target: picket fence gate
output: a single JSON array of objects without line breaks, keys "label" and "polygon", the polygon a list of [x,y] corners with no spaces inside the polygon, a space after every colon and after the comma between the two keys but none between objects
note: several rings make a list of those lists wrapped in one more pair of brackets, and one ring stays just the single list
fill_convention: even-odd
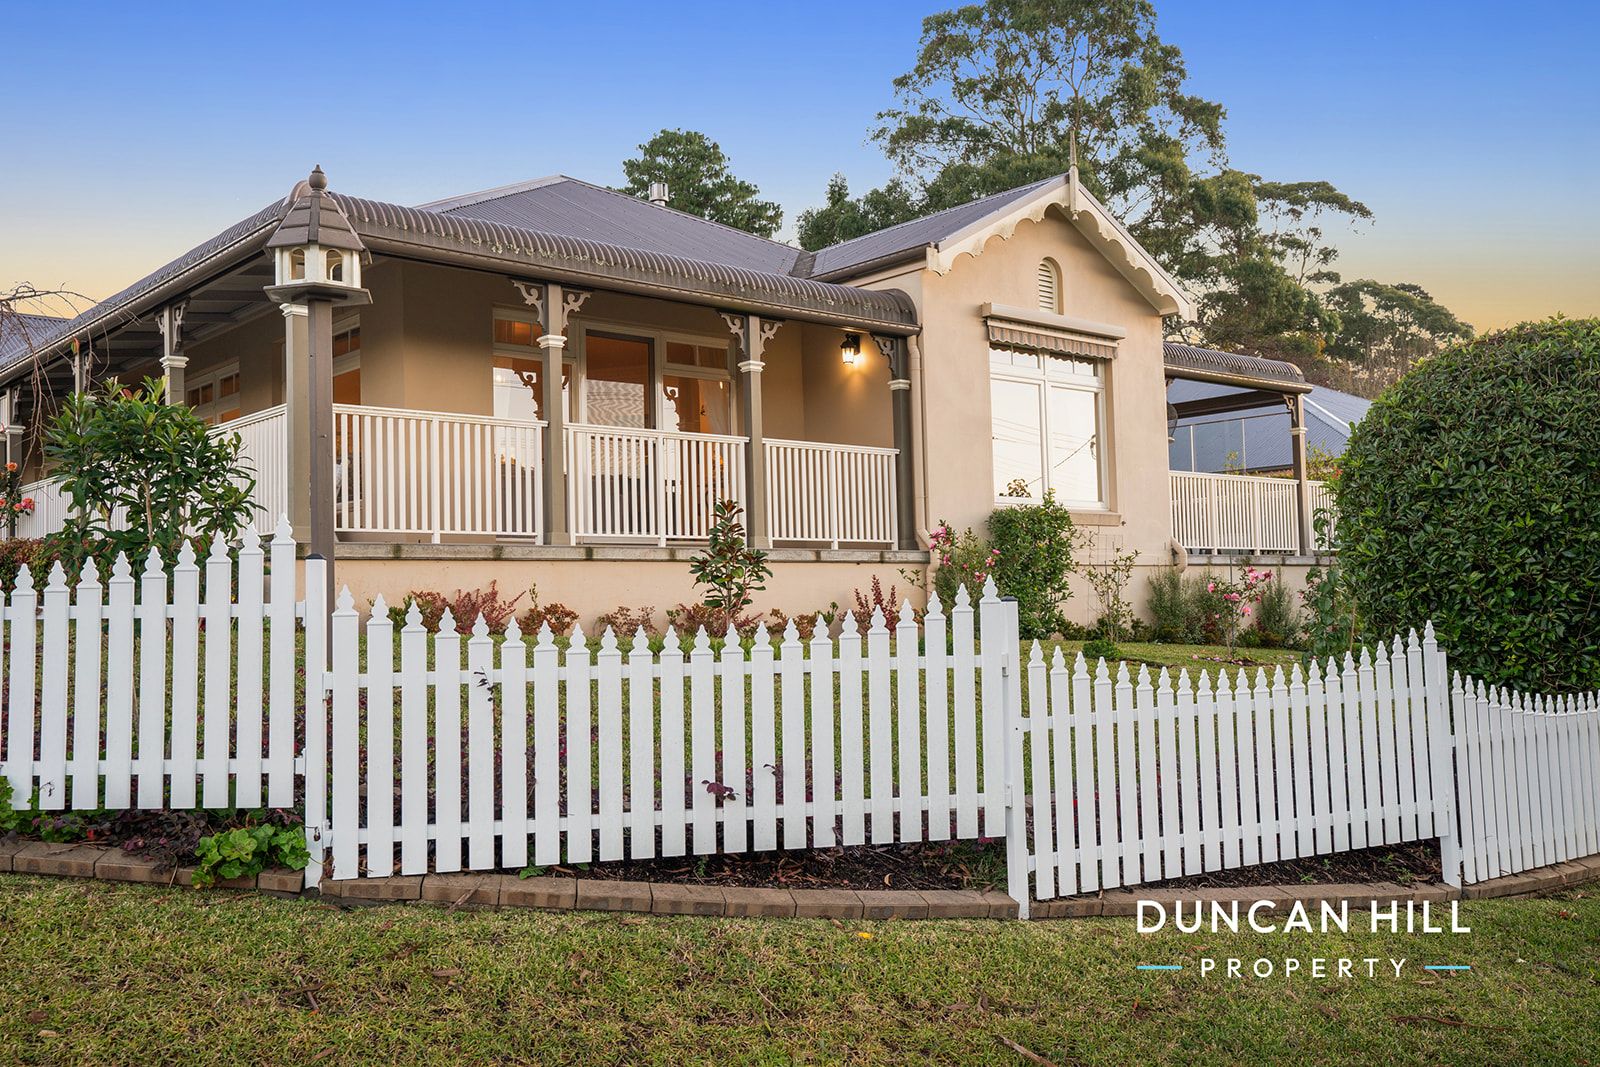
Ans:
[{"label": "picket fence gate", "polygon": [[218,539],[202,562],[185,546],[169,573],[153,553],[138,574],[120,557],[105,582],[89,563],[73,588],[56,564],[41,593],[25,568],[3,606],[0,768],[17,805],[44,809],[304,807],[312,884],[320,879],[897,842],[1004,839],[1008,889],[1026,915],[1028,901],[1375,845],[1438,838],[1446,881],[1467,883],[1600,852],[1600,695],[1523,695],[1452,675],[1430,628],[1342,660],[1283,671],[1130,672],[1019,644],[1015,606],[986,583],[981,597],[872,617],[864,632],[847,613],[833,637],[820,625],[808,638],[791,622],[775,643],[763,627],[747,651],[735,635],[666,635],[574,634],[563,649],[549,632],[491,634],[481,617],[462,635],[449,615],[429,634],[414,606],[397,627],[380,597],[364,623],[347,591],[327,611],[324,560],[303,561],[307,600],[297,603],[296,547],[285,521],[265,549],[250,529],[234,554]]}]

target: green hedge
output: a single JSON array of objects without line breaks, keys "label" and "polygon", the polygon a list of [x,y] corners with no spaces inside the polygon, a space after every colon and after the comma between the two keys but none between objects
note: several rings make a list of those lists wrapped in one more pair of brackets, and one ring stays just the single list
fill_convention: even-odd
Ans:
[{"label": "green hedge", "polygon": [[1556,320],[1522,325],[1463,344],[1423,363],[1378,399],[1352,436],[1337,483],[1339,564],[1369,637],[1387,635],[1432,620],[1454,667],[1491,682],[1543,690],[1600,687],[1600,319]]}]

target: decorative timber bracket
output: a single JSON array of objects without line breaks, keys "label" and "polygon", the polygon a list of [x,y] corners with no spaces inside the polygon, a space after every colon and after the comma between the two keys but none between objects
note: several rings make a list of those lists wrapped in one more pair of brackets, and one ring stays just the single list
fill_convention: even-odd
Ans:
[{"label": "decorative timber bracket", "polygon": [[783,320],[766,319],[759,316],[737,312],[719,311],[730,331],[738,341],[743,358],[738,365],[740,372],[761,372],[764,366],[764,354],[767,344],[784,324]]},{"label": "decorative timber bracket", "polygon": [[519,292],[525,305],[533,308],[546,335],[565,336],[569,318],[578,312],[592,294],[591,290],[565,288],[557,283],[529,282],[513,279],[511,283]]}]

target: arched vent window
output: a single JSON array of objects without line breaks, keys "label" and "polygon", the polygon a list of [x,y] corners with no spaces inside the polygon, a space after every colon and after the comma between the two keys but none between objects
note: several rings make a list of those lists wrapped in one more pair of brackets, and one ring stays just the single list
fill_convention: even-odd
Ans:
[{"label": "arched vent window", "polygon": [[1058,314],[1062,313],[1061,292],[1061,274],[1059,266],[1056,261],[1050,258],[1045,258],[1039,263],[1037,271],[1038,305],[1039,309],[1048,312]]}]

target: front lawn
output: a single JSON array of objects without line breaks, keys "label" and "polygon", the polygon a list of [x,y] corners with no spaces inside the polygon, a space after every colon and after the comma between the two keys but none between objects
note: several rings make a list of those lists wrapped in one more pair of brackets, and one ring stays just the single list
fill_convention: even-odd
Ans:
[{"label": "front lawn", "polygon": [[[236,1061],[283,1063],[549,1063],[1026,1062],[1007,1040],[1053,1062],[1582,1062],[1595,1054],[1595,1019],[1600,1011],[1600,897],[1484,902],[1462,907],[1471,935],[1439,936],[1343,935],[1139,936],[1131,920],[839,923],[830,921],[673,919],[588,913],[456,912],[423,904],[350,911],[312,901],[4,875],[0,885],[0,1050],[17,1062]],[[1408,957],[1404,979],[1202,979],[1191,964],[1201,956]],[[1420,970],[1428,962],[1471,964],[1471,972],[1438,975]],[[1136,963],[1191,963],[1179,974],[1137,972]]]},{"label": "front lawn", "polygon": [[[1147,666],[1154,677],[1164,665],[1175,679],[1179,669],[1187,669],[1192,681],[1198,681],[1198,674],[1212,675],[1222,669],[1232,677],[1245,668],[1252,678],[1257,667],[1265,667],[1270,674],[1274,667],[1282,666],[1286,673],[1293,664],[1303,662],[1303,653],[1294,650],[1238,647],[1231,652],[1224,645],[1193,645],[1146,642],[1122,642],[1117,645],[1121,662],[1127,663],[1130,675],[1136,677],[1139,666]],[[1069,664],[1085,644],[1079,641],[1053,641],[1040,643],[1048,662],[1055,647],[1060,647]],[[1022,653],[1025,664],[1031,652],[1031,642],[1024,642]],[[1115,664],[1108,660],[1108,665],[1115,672]]]}]

